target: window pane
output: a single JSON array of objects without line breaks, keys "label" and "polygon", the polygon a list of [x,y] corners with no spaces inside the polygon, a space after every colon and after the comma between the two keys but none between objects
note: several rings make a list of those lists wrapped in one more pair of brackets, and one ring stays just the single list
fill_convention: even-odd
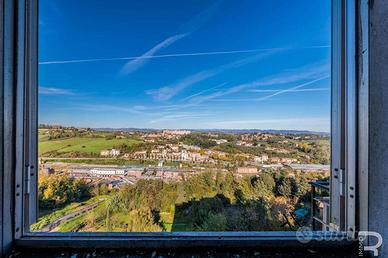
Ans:
[{"label": "window pane", "polygon": [[[324,223],[328,209],[326,184],[329,174],[330,150],[330,0],[313,1],[235,0],[224,1],[186,0],[151,1],[41,0],[39,16],[39,221],[31,226],[32,231],[56,232],[81,231],[157,232],[162,231],[243,231],[296,230],[302,226],[313,226],[312,215]],[[317,181],[314,203],[316,207],[312,209],[310,182]]]}]

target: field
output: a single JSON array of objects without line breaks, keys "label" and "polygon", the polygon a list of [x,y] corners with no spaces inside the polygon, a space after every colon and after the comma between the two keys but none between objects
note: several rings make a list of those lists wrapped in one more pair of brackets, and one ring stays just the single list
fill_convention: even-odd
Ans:
[{"label": "field", "polygon": [[74,137],[72,138],[63,139],[55,140],[41,140],[40,138],[39,145],[39,155],[52,151],[65,152],[77,151],[81,152],[94,153],[99,154],[101,150],[109,149],[121,144],[125,144],[130,145],[141,142],[136,140],[130,139],[115,139],[117,138],[111,139],[103,138],[81,137]]}]

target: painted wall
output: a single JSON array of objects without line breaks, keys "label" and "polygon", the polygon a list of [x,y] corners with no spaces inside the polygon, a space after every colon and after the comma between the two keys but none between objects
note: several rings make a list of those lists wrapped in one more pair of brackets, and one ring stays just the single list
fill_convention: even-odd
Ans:
[{"label": "painted wall", "polygon": [[388,257],[388,1],[384,0],[370,0],[369,33],[370,37],[369,44],[369,122],[369,210],[369,230],[376,231],[383,235],[383,243],[381,257]]}]

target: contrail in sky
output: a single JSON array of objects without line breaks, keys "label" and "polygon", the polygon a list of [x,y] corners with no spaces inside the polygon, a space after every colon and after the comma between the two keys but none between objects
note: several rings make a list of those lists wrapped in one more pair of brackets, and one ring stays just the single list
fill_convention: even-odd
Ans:
[{"label": "contrail in sky", "polygon": [[127,57],[103,58],[82,59],[64,60],[44,61],[40,61],[38,65],[62,64],[95,62],[108,61],[130,60],[145,59],[163,58],[180,57],[197,56],[216,55],[236,54],[245,53],[251,53],[268,51],[279,50],[303,49],[329,48],[330,48],[330,45],[324,45],[320,46],[295,47],[288,48],[286,47],[272,48],[263,48],[243,50],[220,51],[204,52],[184,53],[180,53],[157,55],[147,55]]},{"label": "contrail in sky", "polygon": [[279,90],[279,91],[267,96],[257,99],[258,100],[264,100],[269,99],[275,96],[289,92],[292,92],[296,90],[305,86],[310,85],[316,82],[321,81],[325,79],[330,78],[330,75],[326,75],[326,76],[321,77],[317,79],[312,80],[308,82],[304,83],[298,85],[287,89]]},{"label": "contrail in sky", "polygon": [[200,13],[193,19],[189,23],[184,24],[182,32],[175,35],[167,38],[147,51],[137,58],[130,60],[124,65],[120,71],[120,74],[125,75],[129,74],[137,70],[146,64],[150,59],[143,57],[148,57],[156,55],[160,51],[168,47],[178,41],[190,35],[199,29],[202,25],[206,23],[214,13],[215,11],[222,1],[220,0],[206,9]]}]

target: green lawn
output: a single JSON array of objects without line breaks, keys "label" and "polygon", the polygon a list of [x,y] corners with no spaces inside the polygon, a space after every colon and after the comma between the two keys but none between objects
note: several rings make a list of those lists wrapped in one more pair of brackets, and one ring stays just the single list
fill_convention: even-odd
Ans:
[{"label": "green lawn", "polygon": [[64,139],[56,140],[48,140],[39,142],[39,155],[49,152],[53,151],[64,152],[69,152],[73,151],[86,152],[90,153],[90,152],[99,154],[101,150],[110,149],[117,145],[123,144],[132,145],[141,142],[136,140],[130,139],[113,139],[99,138],[77,137],[73,138]]}]

